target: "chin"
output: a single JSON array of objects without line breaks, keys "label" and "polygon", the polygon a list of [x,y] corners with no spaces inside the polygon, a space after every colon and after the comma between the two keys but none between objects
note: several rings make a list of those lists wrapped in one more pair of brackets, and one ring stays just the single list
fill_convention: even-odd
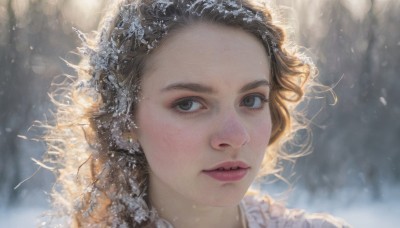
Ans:
[{"label": "chin", "polygon": [[216,207],[233,207],[238,205],[243,198],[247,190],[247,189],[241,190],[243,189],[234,189],[236,190],[231,189],[230,190],[224,191],[219,192],[219,194],[214,194],[210,192],[206,197],[201,200],[200,200],[199,204]]},{"label": "chin", "polygon": [[243,198],[244,195],[239,196],[241,197],[236,197],[235,199],[231,198],[232,199],[220,200],[218,201],[213,203],[211,206],[216,207],[234,207],[238,205]]}]

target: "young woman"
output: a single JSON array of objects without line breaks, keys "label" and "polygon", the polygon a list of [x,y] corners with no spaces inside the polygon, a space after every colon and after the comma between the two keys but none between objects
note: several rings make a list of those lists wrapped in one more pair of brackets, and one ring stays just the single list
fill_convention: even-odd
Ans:
[{"label": "young woman", "polygon": [[251,184],[258,175],[274,173],[277,161],[285,157],[282,146],[300,125],[293,119],[295,106],[301,101],[316,73],[312,63],[286,41],[284,32],[273,19],[267,5],[243,0],[124,0],[115,5],[103,21],[98,37],[93,42],[77,31],[84,44],[82,51],[84,59],[77,69],[78,77],[54,94],[63,100],[58,103],[57,122],[48,132],[47,139],[49,150],[48,161],[56,164],[58,179],[54,192],[54,206],[65,220],[52,221],[73,227],[177,227],[348,227],[345,223],[328,215],[315,214],[309,215],[299,210],[286,209],[266,196],[246,194]]}]

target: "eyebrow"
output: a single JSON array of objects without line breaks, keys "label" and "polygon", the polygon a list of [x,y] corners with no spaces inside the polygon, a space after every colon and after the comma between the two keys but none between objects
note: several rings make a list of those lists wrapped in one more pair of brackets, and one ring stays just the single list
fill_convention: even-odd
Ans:
[{"label": "eyebrow", "polygon": [[[203,85],[196,83],[174,83],[162,89],[163,93],[164,91],[179,90],[185,90],[202,93],[215,93],[215,90],[211,87]],[[269,87],[270,83],[266,80],[262,79],[264,80],[259,80],[249,83],[242,87],[239,91],[241,93],[263,86],[265,86]]]},{"label": "eyebrow", "polygon": [[162,89],[162,91],[179,90],[187,90],[195,92],[204,93],[214,93],[215,91],[210,87],[206,86],[196,83],[174,83]]},{"label": "eyebrow", "polygon": [[247,91],[250,90],[263,86],[269,87],[270,85],[270,84],[267,80],[263,79],[264,80],[258,80],[247,84],[241,88],[239,92],[242,93]]}]

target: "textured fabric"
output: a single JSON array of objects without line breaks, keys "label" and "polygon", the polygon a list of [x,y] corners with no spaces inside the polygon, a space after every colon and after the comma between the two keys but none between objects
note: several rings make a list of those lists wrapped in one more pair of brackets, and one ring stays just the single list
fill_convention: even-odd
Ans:
[{"label": "textured fabric", "polygon": [[[350,228],[352,227],[342,220],[334,217],[328,214],[306,214],[303,210],[295,209],[287,209],[281,204],[275,202],[271,199],[266,197],[261,199],[250,195],[243,199],[240,205],[242,210],[244,211],[247,222],[247,228]],[[174,228],[169,222],[162,218],[158,218],[155,223],[156,224],[148,227],[167,228]]]},{"label": "textured fabric", "polygon": [[295,209],[286,209],[283,205],[274,202],[268,198],[259,199],[253,196],[246,196],[243,200],[241,204],[245,212],[248,224],[248,228],[348,228],[352,227],[345,222],[328,214],[306,214],[303,210]]}]

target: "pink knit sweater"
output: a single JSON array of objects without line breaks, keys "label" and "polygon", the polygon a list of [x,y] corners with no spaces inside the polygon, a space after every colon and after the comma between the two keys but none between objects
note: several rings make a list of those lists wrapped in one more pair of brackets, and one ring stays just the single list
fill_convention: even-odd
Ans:
[{"label": "pink knit sweater", "polygon": [[342,220],[334,217],[328,214],[308,214],[301,210],[297,209],[287,209],[282,204],[276,203],[272,200],[268,198],[258,199],[253,196],[246,196],[243,200],[241,206],[242,206],[247,220],[248,228],[347,228],[352,227]]},{"label": "pink knit sweater", "polygon": [[[281,204],[275,202],[271,199],[267,197],[260,199],[254,196],[248,195],[242,201],[240,206],[247,222],[247,228],[348,228],[352,227],[342,220],[334,217],[328,214],[308,214],[301,210],[297,209],[287,209]],[[154,225],[148,227],[167,228],[174,228],[168,221],[158,217]]]}]

